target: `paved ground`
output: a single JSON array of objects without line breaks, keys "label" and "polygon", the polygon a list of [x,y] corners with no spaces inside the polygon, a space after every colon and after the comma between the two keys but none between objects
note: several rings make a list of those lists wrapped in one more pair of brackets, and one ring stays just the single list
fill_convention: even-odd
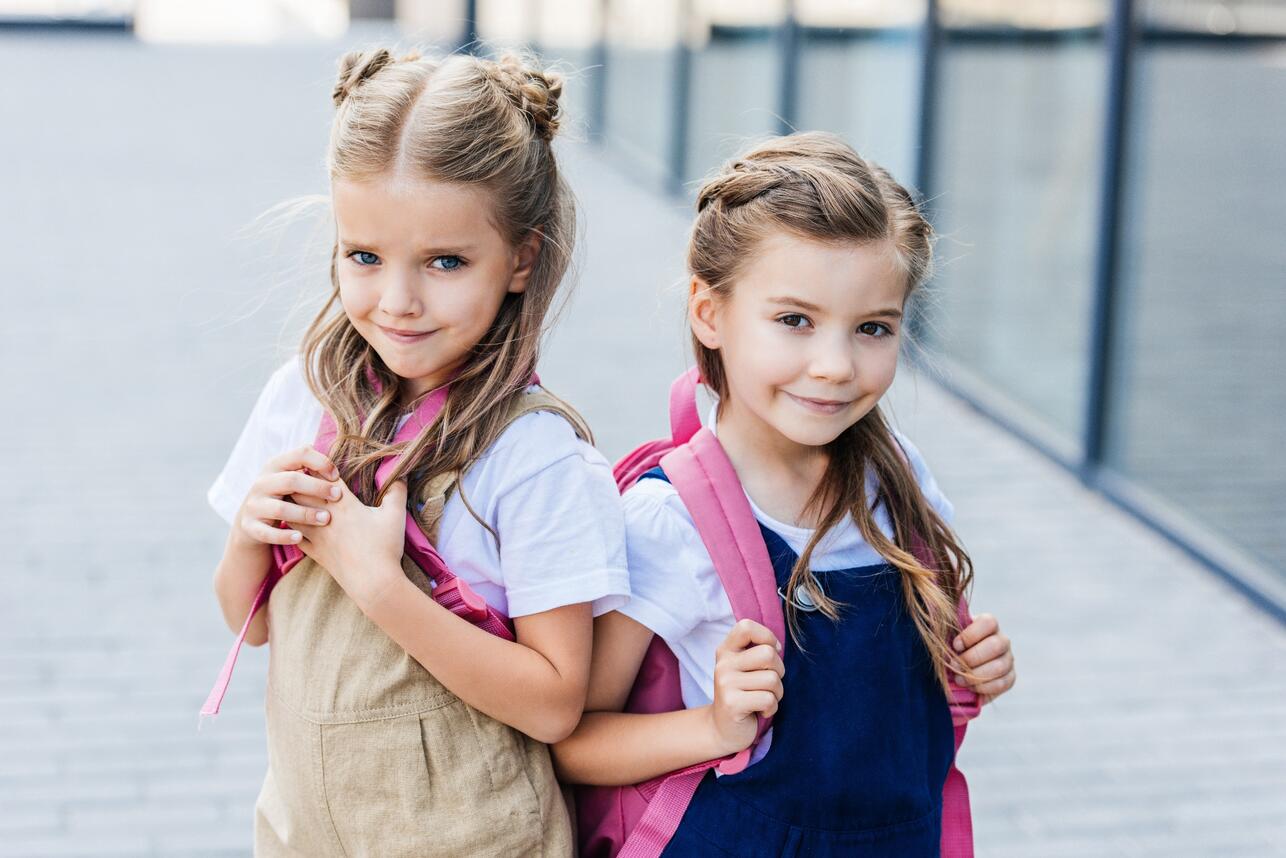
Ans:
[{"label": "paved ground", "polygon": [[[208,583],[225,534],[203,498],[261,384],[293,340],[282,317],[323,283],[305,246],[308,226],[238,238],[237,231],[275,201],[324,190],[321,159],[335,46],[200,49],[146,47],[126,39],[0,36],[1,181],[4,248],[3,393],[10,406],[0,443],[11,454],[0,505],[0,855],[248,855],[251,808],[265,764],[261,715],[264,652],[245,654],[223,715],[198,733],[196,713],[229,643]],[[977,607],[1000,615],[1019,652],[1021,683],[974,728],[961,761],[973,784],[980,856],[1163,855],[1286,855],[1286,633],[1147,531],[924,380],[902,379],[894,411],[921,447],[959,510],[959,527],[978,564]],[[665,382],[685,359],[676,285],[687,212],[658,198],[592,149],[569,146],[564,154],[586,213],[580,288],[542,366],[549,385],[582,406],[609,454],[660,431]]]}]

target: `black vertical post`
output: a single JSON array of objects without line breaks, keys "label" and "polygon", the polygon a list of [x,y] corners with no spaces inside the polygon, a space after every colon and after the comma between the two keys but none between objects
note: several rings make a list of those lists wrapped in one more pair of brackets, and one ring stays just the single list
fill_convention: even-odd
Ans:
[{"label": "black vertical post", "polygon": [[691,0],[683,0],[679,5],[679,34],[674,55],[674,78],[672,98],[672,112],[671,135],[669,150],[669,174],[667,182],[669,191],[677,196],[682,193],[687,170],[688,130],[691,81],[691,50],[689,39],[691,24]]},{"label": "black vertical post", "polygon": [[474,54],[478,52],[477,15],[477,0],[466,0],[464,7],[464,15],[463,28],[459,50],[464,53]]},{"label": "black vertical post", "polygon": [[796,0],[788,0],[785,18],[779,29],[779,46],[781,61],[780,89],[778,103],[778,134],[788,134],[794,131],[797,123],[797,114],[800,30],[796,13]]},{"label": "black vertical post", "polygon": [[934,177],[932,172],[936,140],[937,97],[939,85],[938,69],[942,44],[942,33],[938,0],[926,0],[919,42],[920,63],[919,98],[916,140],[918,144],[913,182],[922,204],[932,196]]},{"label": "black vertical post", "polygon": [[593,57],[591,66],[594,70],[594,85],[592,89],[589,120],[591,137],[602,142],[605,138],[607,122],[608,53],[609,19],[611,12],[611,0],[599,0],[598,34],[593,49]]},{"label": "black vertical post", "polygon": [[1089,483],[1103,461],[1110,404],[1118,273],[1118,264],[1128,103],[1130,94],[1130,62],[1135,44],[1133,0],[1114,0],[1105,38],[1108,66],[1102,161],[1099,186],[1098,228],[1096,241],[1085,422],[1082,478]]}]

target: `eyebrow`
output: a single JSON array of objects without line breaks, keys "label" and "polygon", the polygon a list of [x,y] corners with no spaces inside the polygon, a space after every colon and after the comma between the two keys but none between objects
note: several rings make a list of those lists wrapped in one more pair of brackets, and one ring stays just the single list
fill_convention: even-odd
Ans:
[{"label": "eyebrow", "polygon": [[[816,305],[798,298],[789,296],[779,296],[767,299],[772,303],[799,308],[811,312],[823,312],[822,308]],[[860,314],[864,316],[883,317],[894,319],[900,319],[903,315],[902,311],[896,308],[886,308]]]},{"label": "eyebrow", "polygon": [[[473,245],[465,243],[457,245],[444,245],[437,247],[424,248],[420,252],[426,256],[471,255],[475,249]],[[353,240],[341,237],[338,242],[347,249],[378,247],[379,242],[372,242]]]}]

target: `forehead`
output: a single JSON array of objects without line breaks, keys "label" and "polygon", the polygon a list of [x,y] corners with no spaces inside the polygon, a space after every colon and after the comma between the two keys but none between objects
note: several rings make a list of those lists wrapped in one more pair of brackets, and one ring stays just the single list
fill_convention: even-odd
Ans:
[{"label": "forehead", "polygon": [[494,203],[489,192],[478,186],[399,176],[382,176],[363,180],[333,179],[332,184],[332,203],[339,234],[344,240],[357,243],[394,245],[459,244],[502,239],[489,217]]},{"label": "forehead", "polygon": [[889,241],[861,242],[827,242],[779,232],[768,235],[758,243],[736,284],[734,294],[765,300],[788,296],[802,299],[837,313],[858,313],[886,307],[902,307],[906,294],[906,276]]}]

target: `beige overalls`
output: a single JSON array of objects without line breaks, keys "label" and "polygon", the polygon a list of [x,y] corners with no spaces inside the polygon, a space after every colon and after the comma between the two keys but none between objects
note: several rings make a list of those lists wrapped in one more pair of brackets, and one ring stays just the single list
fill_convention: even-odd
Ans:
[{"label": "beige overalls", "polygon": [[[270,658],[266,701],[269,766],[255,809],[255,855],[263,858],[345,856],[546,856],[556,858],[573,855],[573,831],[546,746],[459,700],[357,608],[328,572],[306,557],[273,588],[268,606]],[[457,473],[431,480],[421,493],[420,525],[432,541]],[[562,414],[586,437],[581,419],[554,397],[542,391],[517,396],[508,416],[510,422],[531,411],[546,410]],[[428,579],[416,565],[403,557],[405,574],[425,593],[431,592]]]}]

